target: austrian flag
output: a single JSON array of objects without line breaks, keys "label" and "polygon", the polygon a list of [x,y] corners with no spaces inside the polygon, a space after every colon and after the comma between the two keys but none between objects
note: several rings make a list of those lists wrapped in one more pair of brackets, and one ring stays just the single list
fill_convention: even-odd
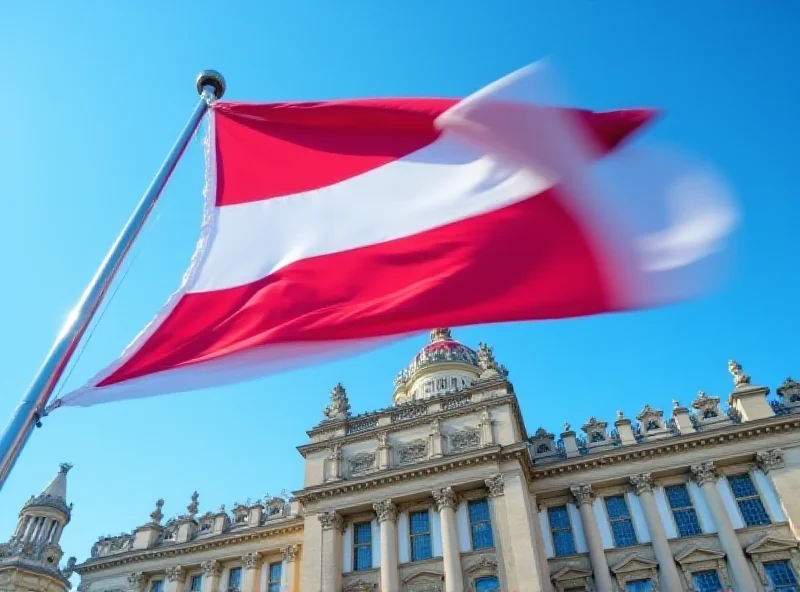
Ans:
[{"label": "austrian flag", "polygon": [[734,212],[709,171],[671,154],[638,148],[630,137],[655,116],[650,109],[596,112],[554,106],[547,102],[537,65],[518,71],[462,101],[435,98],[354,100],[277,104],[215,103],[210,115],[206,214],[201,239],[182,287],[118,360],[82,388],[63,398],[64,405],[82,405],[193,389],[252,378],[369,347],[388,338],[440,326],[573,317],[658,305],[696,294],[708,287],[735,221]]}]

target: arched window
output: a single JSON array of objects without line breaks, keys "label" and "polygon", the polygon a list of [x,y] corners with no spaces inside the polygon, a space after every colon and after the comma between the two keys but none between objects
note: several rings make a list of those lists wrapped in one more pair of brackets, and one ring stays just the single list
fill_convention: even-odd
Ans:
[{"label": "arched window", "polygon": [[499,592],[500,590],[499,581],[497,577],[493,576],[487,577],[480,577],[475,580],[475,588],[476,592]]}]

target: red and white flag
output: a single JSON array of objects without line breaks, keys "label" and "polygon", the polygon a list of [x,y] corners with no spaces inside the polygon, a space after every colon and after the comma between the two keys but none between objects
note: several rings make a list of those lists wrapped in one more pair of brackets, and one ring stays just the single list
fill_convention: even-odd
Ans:
[{"label": "red and white flag", "polygon": [[539,67],[531,65],[464,99],[378,99],[276,104],[216,103],[209,122],[207,208],[200,242],[181,288],[117,361],[82,388],[62,398],[63,405],[84,405],[200,388],[252,378],[370,347],[387,338],[441,326],[572,317],[652,306],[691,296],[708,287],[735,221],[734,211],[710,171],[668,153],[639,149],[628,137],[653,118],[652,110],[593,112],[551,106]]}]

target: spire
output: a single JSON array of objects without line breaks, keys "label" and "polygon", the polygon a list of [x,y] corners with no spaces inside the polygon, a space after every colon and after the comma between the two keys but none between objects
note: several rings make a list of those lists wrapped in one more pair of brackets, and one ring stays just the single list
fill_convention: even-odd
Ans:
[{"label": "spire", "polygon": [[66,476],[69,471],[72,467],[72,465],[68,463],[61,463],[59,471],[42,493],[43,496],[48,496],[66,501],[67,492],[66,487],[67,483]]}]

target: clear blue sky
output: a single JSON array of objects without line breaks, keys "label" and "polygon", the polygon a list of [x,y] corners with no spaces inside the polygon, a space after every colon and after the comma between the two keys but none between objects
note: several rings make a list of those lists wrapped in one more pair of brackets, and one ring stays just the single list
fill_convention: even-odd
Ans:
[{"label": "clear blue sky", "polygon": [[[745,214],[737,243],[737,272],[724,289],[704,299],[658,310],[568,321],[467,328],[454,333],[468,344],[487,340],[510,369],[529,432],[542,425],[557,433],[566,420],[579,427],[590,413],[612,422],[619,407],[632,416],[647,402],[668,411],[673,397],[687,404],[700,388],[726,398],[732,384],[725,363],[735,357],[757,381],[775,388],[788,374],[800,375],[797,295],[800,291],[797,186],[800,89],[798,77],[800,5],[794,0],[617,0],[423,0],[273,1],[221,3],[141,0],[137,2],[6,2],[0,15],[0,67],[5,83],[0,145],[0,259],[3,282],[0,300],[0,421],[4,422],[32,377],[63,320],[157,168],[195,103],[194,77],[201,68],[217,68],[228,78],[230,99],[262,101],[393,95],[462,96],[531,61],[550,55],[580,105],[598,109],[645,105],[664,108],[667,115],[647,134],[652,138],[674,141],[714,162],[735,188]],[[389,404],[394,375],[426,340],[421,336],[359,358],[223,389],[56,412],[34,436],[0,496],[0,539],[11,533],[20,504],[43,487],[63,460],[75,463],[68,488],[75,515],[62,540],[66,552],[84,560],[98,535],[129,530],[146,521],[156,499],[164,497],[167,516],[182,512],[197,488],[202,510],[302,486],[302,461],[295,449],[319,420],[331,386],[342,380],[358,413]],[[178,284],[194,246],[201,216],[202,154],[199,138],[190,148],[141,243],[138,258],[68,384],[74,388],[120,352]]]}]

